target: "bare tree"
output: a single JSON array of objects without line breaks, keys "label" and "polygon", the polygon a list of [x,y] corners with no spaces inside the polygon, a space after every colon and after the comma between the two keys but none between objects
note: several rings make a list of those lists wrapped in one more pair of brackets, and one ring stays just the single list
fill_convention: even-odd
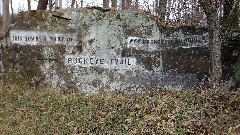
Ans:
[{"label": "bare tree", "polygon": [[27,0],[28,4],[28,11],[32,10],[31,9],[31,0]]},{"label": "bare tree", "polygon": [[135,0],[135,9],[136,11],[139,7],[139,1],[137,0]]},{"label": "bare tree", "polygon": [[38,3],[37,10],[46,10],[47,9],[48,1],[49,0],[38,0]]},{"label": "bare tree", "polygon": [[167,10],[167,0],[159,0],[158,9],[157,9],[159,17],[161,20],[165,20],[165,18]]},{"label": "bare tree", "polygon": [[103,0],[103,8],[109,8],[109,0]]},{"label": "bare tree", "polygon": [[155,13],[158,14],[159,10],[158,12],[159,8],[159,1],[157,0],[155,0],[155,6],[154,4],[155,8]]},{"label": "bare tree", "polygon": [[83,7],[83,0],[81,0],[81,7]]},{"label": "bare tree", "polygon": [[74,8],[74,6],[76,2],[76,0],[72,0],[71,4],[71,8]]},{"label": "bare tree", "polygon": [[8,24],[10,24],[10,20],[9,5],[9,0],[3,0],[3,31],[6,33],[7,32],[10,25]]},{"label": "bare tree", "polygon": [[112,0],[111,6],[113,9],[117,9],[117,0]]},{"label": "bare tree", "polygon": [[126,0],[121,0],[122,8],[124,11],[126,8]]},{"label": "bare tree", "polygon": [[59,0],[55,0],[55,9],[59,9]]},{"label": "bare tree", "polygon": [[78,1],[76,1],[76,6],[74,7],[78,8],[79,6]]},{"label": "bare tree", "polygon": [[53,9],[53,4],[52,0],[49,0],[49,11],[52,11]]},{"label": "bare tree", "polygon": [[12,0],[10,0],[11,12],[11,18],[15,17],[14,16],[14,13]]},{"label": "bare tree", "polygon": [[208,29],[209,37],[209,43],[211,62],[210,83],[210,86],[213,88],[220,86],[220,82],[222,75],[221,53],[221,49],[220,32],[220,23],[218,14],[218,10],[221,5],[220,0],[201,0],[199,1],[207,18]]},{"label": "bare tree", "polygon": [[[197,19],[197,16],[199,16],[199,9],[198,9],[199,8],[197,4],[198,4],[197,0],[193,0],[193,6],[192,6],[193,8],[192,8],[192,14],[194,16],[193,22],[194,24],[197,24],[197,23],[200,19]],[[198,18],[199,18],[199,17]]]},{"label": "bare tree", "polygon": [[180,19],[181,17],[181,13],[186,13],[183,11],[186,7],[186,3],[185,5],[186,1],[185,3],[184,0],[179,0],[179,3],[177,7],[177,11],[176,15],[177,17],[175,18]]},{"label": "bare tree", "polygon": [[132,0],[126,0],[126,7],[127,9],[131,9],[132,7]]},{"label": "bare tree", "polygon": [[62,0],[59,0],[59,9],[62,9]]}]

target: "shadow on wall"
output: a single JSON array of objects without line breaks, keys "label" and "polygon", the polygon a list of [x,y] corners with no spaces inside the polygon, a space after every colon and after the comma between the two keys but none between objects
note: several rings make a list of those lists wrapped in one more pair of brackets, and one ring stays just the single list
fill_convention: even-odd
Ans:
[{"label": "shadow on wall", "polygon": [[[206,47],[199,47],[195,48],[186,48],[188,49],[182,48],[164,50],[163,53],[163,81],[165,85],[187,87],[197,85],[197,84],[207,80],[207,78],[209,75],[210,62],[210,58],[209,49]],[[237,81],[237,85],[239,85],[240,79],[240,56],[239,52],[240,48],[240,41],[238,36],[235,37],[231,37],[227,40],[227,44],[223,44],[222,47],[222,67],[223,73],[222,78],[223,82],[227,82],[232,80],[233,79]]]},{"label": "shadow on wall", "polygon": [[168,49],[163,51],[163,81],[165,85],[186,87],[190,87],[198,84],[202,82],[208,74],[210,64],[209,57],[209,51],[207,47],[194,47],[185,49],[187,48]]}]

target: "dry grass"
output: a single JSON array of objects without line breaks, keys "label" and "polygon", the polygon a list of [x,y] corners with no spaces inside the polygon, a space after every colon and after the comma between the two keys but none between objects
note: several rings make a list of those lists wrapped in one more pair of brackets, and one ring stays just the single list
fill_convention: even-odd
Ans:
[{"label": "dry grass", "polygon": [[240,91],[231,92],[227,90],[189,90],[181,92],[166,91],[162,91],[154,95],[130,96],[108,93],[100,94],[89,96],[80,93],[46,90],[34,91],[13,86],[0,89],[0,133],[3,134],[91,134],[154,134],[212,134],[240,134]]}]

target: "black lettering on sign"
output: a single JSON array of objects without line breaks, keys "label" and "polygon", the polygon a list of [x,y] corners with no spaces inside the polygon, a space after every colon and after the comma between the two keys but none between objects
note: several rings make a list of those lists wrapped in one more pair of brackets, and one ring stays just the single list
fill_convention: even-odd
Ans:
[{"label": "black lettering on sign", "polygon": [[58,41],[64,42],[62,41],[64,41],[64,37],[58,37]]},{"label": "black lettering on sign", "polygon": [[149,40],[145,39],[142,39],[143,44],[149,44]]},{"label": "black lettering on sign", "polygon": [[130,44],[135,40],[131,39],[130,39]]},{"label": "black lettering on sign", "polygon": [[76,34],[72,33],[53,33],[45,32],[27,31],[16,30],[12,30],[9,32],[10,38],[11,43],[15,43],[23,45],[54,45],[61,44],[68,45],[68,43],[73,43],[70,45],[78,46],[78,42],[79,43],[77,40]]},{"label": "black lettering on sign", "polygon": [[[123,65],[124,63],[124,59],[121,59],[119,64]],[[125,60],[126,60],[126,59],[125,58]]]},{"label": "black lettering on sign", "polygon": [[68,58],[68,64],[72,63],[72,58]]},{"label": "black lettering on sign", "polygon": [[96,63],[94,64],[98,64],[98,61],[100,64],[100,59],[96,59],[95,61]]},{"label": "black lettering on sign", "polygon": [[90,58],[90,64],[94,64],[93,59],[94,58]]},{"label": "black lettering on sign", "polygon": [[70,43],[68,42],[73,42],[73,38],[69,37],[71,38],[67,38],[67,42]]},{"label": "black lettering on sign", "polygon": [[114,59],[111,59],[111,64],[113,64]]},{"label": "black lettering on sign", "polygon": [[150,40],[150,44],[153,44],[154,42],[154,40]]},{"label": "black lettering on sign", "polygon": [[160,44],[160,40],[153,40],[155,41],[151,44]]},{"label": "black lettering on sign", "polygon": [[12,36],[12,41],[22,41],[22,36]]},{"label": "black lettering on sign", "polygon": [[130,63],[130,59],[126,58],[121,58],[119,59],[111,59],[111,65],[133,65]]},{"label": "black lettering on sign", "polygon": [[84,58],[84,64],[85,64],[89,63],[87,62],[88,58]]},{"label": "black lettering on sign", "polygon": [[50,37],[51,40],[56,41],[56,37]]},{"label": "black lettering on sign", "polygon": [[113,59],[115,60],[115,64],[118,65],[118,59]]},{"label": "black lettering on sign", "polygon": [[77,63],[81,63],[82,65],[82,58],[78,58],[77,61]]},{"label": "black lettering on sign", "polygon": [[128,61],[128,65],[131,65],[130,60],[131,59],[127,59]]},{"label": "black lettering on sign", "polygon": [[43,38],[43,41],[47,41],[47,37],[45,35]]},{"label": "black lettering on sign", "polygon": [[100,59],[100,64],[104,64],[104,59]]},{"label": "black lettering on sign", "polygon": [[25,37],[25,41],[33,41],[37,42],[38,41],[38,37],[36,36],[28,36],[30,37]]}]

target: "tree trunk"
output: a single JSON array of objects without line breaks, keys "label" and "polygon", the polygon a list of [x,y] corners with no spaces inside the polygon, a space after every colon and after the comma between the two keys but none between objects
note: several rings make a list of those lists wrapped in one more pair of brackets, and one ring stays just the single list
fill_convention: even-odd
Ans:
[{"label": "tree trunk", "polygon": [[77,0],[76,3],[76,8],[80,7],[79,6]]},{"label": "tree trunk", "polygon": [[111,2],[112,5],[111,5],[113,9],[117,9],[117,0],[112,0],[112,4]]},{"label": "tree trunk", "polygon": [[178,6],[177,9],[177,14],[176,18],[179,19],[181,19],[181,13],[185,13],[185,11],[183,11],[185,6],[183,6],[183,0],[179,0]]},{"label": "tree trunk", "polygon": [[6,34],[9,28],[10,24],[10,20],[9,5],[9,0],[3,0],[3,30],[5,34]]},{"label": "tree trunk", "polygon": [[139,1],[137,0],[135,0],[135,7],[134,5],[136,11],[137,9],[138,11],[139,5]]},{"label": "tree trunk", "polygon": [[59,9],[62,9],[62,0],[59,0]]},{"label": "tree trunk", "polygon": [[109,0],[103,0],[103,8],[109,8]]},{"label": "tree trunk", "polygon": [[81,0],[81,7],[83,7],[83,0]]},{"label": "tree trunk", "polygon": [[221,55],[221,49],[220,32],[220,25],[218,20],[217,13],[216,15],[211,17],[207,20],[208,22],[209,41],[210,55],[211,61],[211,65],[210,84],[212,84],[212,88],[218,87],[221,80],[222,72]]},{"label": "tree trunk", "polygon": [[31,0],[27,0],[28,4],[28,11],[32,10],[31,9]]},{"label": "tree trunk", "polygon": [[126,8],[126,0],[121,0],[122,6],[122,10],[125,10]]},{"label": "tree trunk", "polygon": [[59,9],[59,0],[55,0],[55,9]]},{"label": "tree trunk", "polygon": [[198,14],[197,5],[197,0],[193,0],[192,13],[193,18],[194,17],[192,21],[192,24],[190,25],[198,24],[198,21],[200,21],[196,18]]},{"label": "tree trunk", "polygon": [[37,10],[46,10],[47,9],[48,1],[49,0],[38,0],[38,3]]},{"label": "tree trunk", "polygon": [[167,10],[167,0],[160,0],[159,3],[159,7],[158,5],[159,9],[158,7],[159,14],[158,12],[159,17],[161,20],[165,20],[165,18]]},{"label": "tree trunk", "polygon": [[72,0],[71,7],[72,8],[74,8],[74,6],[76,2],[76,0]]},{"label": "tree trunk", "polygon": [[14,13],[12,0],[10,0],[11,12],[11,18],[15,17],[14,16]]},{"label": "tree trunk", "polygon": [[53,5],[52,0],[49,0],[49,11],[52,11],[53,9]]},{"label": "tree trunk", "polygon": [[208,29],[209,39],[209,44],[211,63],[211,68],[209,84],[210,84],[211,88],[215,88],[220,86],[220,83],[222,75],[221,53],[221,49],[220,30],[220,23],[218,15],[218,10],[220,6],[220,1],[212,0],[200,0],[200,3],[207,18]]},{"label": "tree trunk", "polygon": [[126,0],[126,8],[128,9],[132,9],[132,0]]},{"label": "tree trunk", "polygon": [[158,11],[159,13],[158,9],[159,11],[159,4],[158,6],[159,2],[158,0],[155,0],[155,4],[154,7],[155,5],[154,11],[157,16],[158,16]]}]

